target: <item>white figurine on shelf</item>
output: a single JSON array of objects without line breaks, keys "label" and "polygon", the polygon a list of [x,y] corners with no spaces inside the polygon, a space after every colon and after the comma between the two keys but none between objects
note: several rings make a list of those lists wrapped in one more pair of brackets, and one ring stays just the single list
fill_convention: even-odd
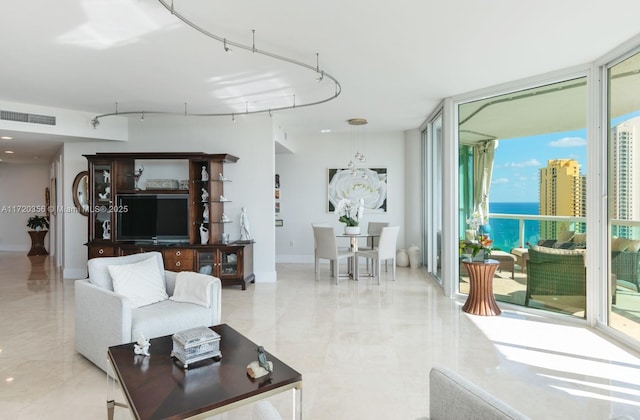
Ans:
[{"label": "white figurine on shelf", "polygon": [[107,170],[103,170],[103,179],[105,183],[109,183],[110,181],[110,172]]},{"label": "white figurine on shelf", "polygon": [[206,166],[203,165],[202,167],[201,176],[201,180],[203,181],[207,181],[209,180],[209,176],[207,170],[206,171]]},{"label": "white figurine on shelf", "polygon": [[200,231],[201,244],[207,244],[209,239],[209,232],[207,228],[202,224],[201,224],[199,229]]},{"label": "white figurine on shelf", "polygon": [[110,239],[110,220],[104,220],[102,224],[102,228],[103,232],[102,237],[104,239]]},{"label": "white figurine on shelf", "polygon": [[222,195],[220,195],[219,200],[221,202],[227,201],[225,197]]},{"label": "white figurine on shelf", "polygon": [[208,223],[209,221],[209,207],[208,203],[204,203],[203,218],[203,222]]},{"label": "white figurine on shelf", "polygon": [[99,199],[104,200],[106,200],[110,198],[110,187],[106,186],[105,189],[104,193],[98,193]]},{"label": "white figurine on shelf", "polygon": [[219,173],[218,179],[219,181],[223,181],[227,180],[223,175],[222,173]]},{"label": "white figurine on shelf", "polygon": [[134,345],[134,353],[138,355],[150,356],[149,350],[150,344],[149,340],[145,339],[145,338],[141,333],[140,337]]},{"label": "white figurine on shelf", "polygon": [[222,223],[229,222],[229,218],[223,213],[221,218],[220,220]]},{"label": "white figurine on shelf", "polygon": [[250,225],[247,213],[245,207],[242,207],[242,210],[240,219],[241,231],[240,236],[240,240],[245,241],[250,241],[253,239],[250,232]]},{"label": "white figurine on shelf", "polygon": [[205,188],[202,188],[201,191],[202,191],[201,198],[202,202],[206,202],[208,200],[209,196],[209,194]]}]

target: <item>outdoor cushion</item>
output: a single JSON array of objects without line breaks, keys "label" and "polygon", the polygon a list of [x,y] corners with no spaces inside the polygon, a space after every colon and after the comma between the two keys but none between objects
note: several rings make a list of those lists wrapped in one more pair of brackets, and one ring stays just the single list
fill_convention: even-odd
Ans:
[{"label": "outdoor cushion", "polygon": [[586,243],[586,233],[576,233],[573,238],[573,242],[578,243]]},{"label": "outdoor cushion", "polygon": [[640,240],[629,240],[629,245],[627,249],[628,252],[636,252],[640,251]]},{"label": "outdoor cushion", "polygon": [[626,238],[613,237],[611,243],[611,251],[626,251],[630,245],[632,241]]},{"label": "outdoor cushion", "polygon": [[574,231],[564,230],[558,234],[558,241],[563,242],[567,242],[572,241],[573,237],[574,237],[575,233]]}]

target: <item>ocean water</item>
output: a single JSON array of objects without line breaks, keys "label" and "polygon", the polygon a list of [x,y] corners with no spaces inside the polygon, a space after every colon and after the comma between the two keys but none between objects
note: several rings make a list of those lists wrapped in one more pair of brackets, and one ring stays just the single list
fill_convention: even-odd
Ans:
[{"label": "ocean water", "polygon": [[[512,248],[519,246],[519,220],[489,218],[490,235],[493,240],[493,248],[509,252]],[[489,213],[539,215],[539,202],[489,202]],[[526,220],[524,228],[525,230],[524,241],[535,244],[539,241],[539,221],[530,221]]]}]

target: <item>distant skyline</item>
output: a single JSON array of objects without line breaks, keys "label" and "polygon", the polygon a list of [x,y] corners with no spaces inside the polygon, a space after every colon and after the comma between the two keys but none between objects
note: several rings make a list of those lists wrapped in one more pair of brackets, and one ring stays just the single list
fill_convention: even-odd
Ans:
[{"label": "distant skyline", "polygon": [[[538,173],[539,169],[547,166],[548,160],[557,159],[574,159],[579,163],[581,175],[588,175],[586,129],[577,130],[500,140],[494,156],[494,166],[489,197],[490,202],[538,202]],[[613,127],[622,121],[640,115],[639,111],[613,119]]]}]

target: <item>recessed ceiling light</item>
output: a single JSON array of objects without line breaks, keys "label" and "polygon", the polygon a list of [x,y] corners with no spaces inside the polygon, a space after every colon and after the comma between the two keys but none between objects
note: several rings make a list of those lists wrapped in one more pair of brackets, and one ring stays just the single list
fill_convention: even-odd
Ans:
[{"label": "recessed ceiling light", "polygon": [[332,132],[331,131],[331,129],[321,129],[320,132],[324,134]]},{"label": "recessed ceiling light", "polygon": [[13,154],[16,152],[9,150],[5,150],[4,153],[7,154]]},{"label": "recessed ceiling light", "polygon": [[10,140],[14,138],[10,136],[3,136],[1,137],[0,138],[1,139],[6,140]]}]

